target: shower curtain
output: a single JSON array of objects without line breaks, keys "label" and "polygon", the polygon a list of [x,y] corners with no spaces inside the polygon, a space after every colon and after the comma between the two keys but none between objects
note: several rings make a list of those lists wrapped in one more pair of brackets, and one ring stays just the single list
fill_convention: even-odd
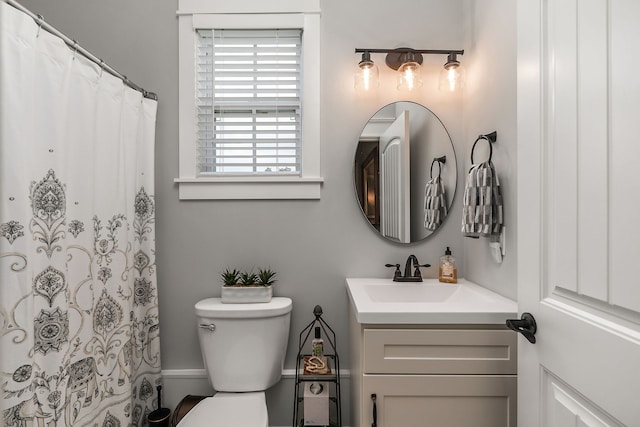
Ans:
[{"label": "shower curtain", "polygon": [[0,61],[0,398],[3,426],[145,426],[147,415],[156,405],[156,385],[160,382],[159,331],[155,259],[154,139],[157,102],[146,98],[65,45],[59,38],[40,28],[32,18],[2,2]]}]

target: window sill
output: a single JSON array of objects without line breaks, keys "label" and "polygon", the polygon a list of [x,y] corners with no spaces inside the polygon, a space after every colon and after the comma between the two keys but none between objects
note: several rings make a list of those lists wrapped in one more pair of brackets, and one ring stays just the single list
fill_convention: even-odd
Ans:
[{"label": "window sill", "polygon": [[320,177],[309,178],[293,177],[218,177],[214,178],[177,178],[173,180],[179,185],[179,200],[272,200],[295,199],[320,199],[320,190],[324,179]]}]

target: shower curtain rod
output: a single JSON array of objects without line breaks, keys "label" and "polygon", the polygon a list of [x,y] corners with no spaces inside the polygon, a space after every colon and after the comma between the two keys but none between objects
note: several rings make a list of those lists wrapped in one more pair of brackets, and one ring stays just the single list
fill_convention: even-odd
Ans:
[{"label": "shower curtain rod", "polygon": [[20,4],[15,0],[5,0],[8,4],[28,15],[33,19],[39,27],[60,38],[66,43],[66,45],[74,51],[81,54],[88,59],[100,66],[103,70],[116,77],[122,80],[125,85],[133,89],[142,93],[145,98],[153,99],[157,101],[158,99],[157,95],[153,92],[149,92],[133,83],[125,76],[107,64],[101,59],[92,54],[87,50],[78,45],[77,41],[73,40],[66,36],[44,20],[43,16],[35,14]]}]

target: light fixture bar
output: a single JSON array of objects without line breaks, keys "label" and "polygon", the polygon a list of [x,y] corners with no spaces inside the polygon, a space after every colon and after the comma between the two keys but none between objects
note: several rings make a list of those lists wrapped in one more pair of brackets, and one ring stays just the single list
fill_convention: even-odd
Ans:
[{"label": "light fixture bar", "polygon": [[407,48],[385,49],[374,49],[356,48],[354,53],[363,53],[367,52],[372,53],[387,53],[396,52],[403,53],[410,52],[424,54],[442,54],[446,55],[450,54],[463,55],[465,50],[457,50],[453,49],[449,50],[445,49],[415,49]]}]

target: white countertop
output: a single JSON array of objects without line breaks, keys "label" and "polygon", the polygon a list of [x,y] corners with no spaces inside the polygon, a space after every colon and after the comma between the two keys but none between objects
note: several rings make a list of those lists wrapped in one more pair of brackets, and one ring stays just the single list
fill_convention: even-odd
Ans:
[{"label": "white countertop", "polygon": [[437,279],[426,279],[422,282],[394,282],[390,279],[368,278],[346,278],[348,296],[356,314],[357,321],[362,324],[504,324],[507,318],[517,318],[517,303],[485,288],[460,278],[457,284],[440,283]]}]

